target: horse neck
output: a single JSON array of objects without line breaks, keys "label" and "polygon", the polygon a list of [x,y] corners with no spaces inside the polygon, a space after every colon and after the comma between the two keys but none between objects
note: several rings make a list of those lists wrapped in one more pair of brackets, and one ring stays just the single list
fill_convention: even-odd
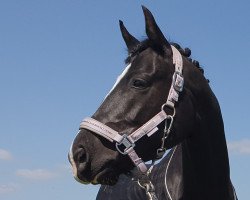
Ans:
[{"label": "horse neck", "polygon": [[202,199],[222,199],[220,200],[228,199],[228,191],[230,182],[229,173],[229,164],[223,122],[218,102],[212,91],[209,97],[198,99],[197,119],[197,123],[191,137],[181,144],[182,148],[183,176],[184,192],[189,193],[193,199],[197,199],[193,195],[198,195],[198,191],[203,196]]}]

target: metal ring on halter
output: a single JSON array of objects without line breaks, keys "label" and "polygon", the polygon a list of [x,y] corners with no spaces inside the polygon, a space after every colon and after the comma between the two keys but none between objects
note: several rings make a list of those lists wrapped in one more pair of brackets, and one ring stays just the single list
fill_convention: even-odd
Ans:
[{"label": "metal ring on halter", "polygon": [[166,103],[165,103],[161,106],[161,110],[165,112],[164,108],[165,110],[165,108],[169,108],[173,110],[173,114],[171,115],[167,115],[170,116],[174,117],[176,113],[175,107],[173,107],[170,105]]}]

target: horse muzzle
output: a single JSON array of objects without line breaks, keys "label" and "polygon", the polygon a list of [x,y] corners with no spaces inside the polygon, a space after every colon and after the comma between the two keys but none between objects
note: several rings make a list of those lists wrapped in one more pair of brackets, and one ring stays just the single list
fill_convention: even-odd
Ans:
[{"label": "horse muzzle", "polygon": [[[74,175],[75,180],[83,184],[89,184],[90,182],[90,180],[89,179],[82,176],[81,174],[85,174],[88,166],[89,156],[83,147],[78,147],[74,154],[73,153],[73,143],[70,148],[69,154],[68,155],[68,159],[72,167],[73,177]],[[74,158],[76,158],[77,161],[76,162]]]}]

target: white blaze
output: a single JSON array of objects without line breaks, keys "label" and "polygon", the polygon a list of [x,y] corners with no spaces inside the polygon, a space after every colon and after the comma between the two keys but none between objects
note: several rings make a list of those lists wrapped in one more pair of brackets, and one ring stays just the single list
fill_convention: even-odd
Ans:
[{"label": "white blaze", "polygon": [[77,169],[76,164],[73,157],[72,146],[73,146],[73,142],[72,142],[69,153],[69,159],[72,166],[72,170],[74,178],[75,177],[77,177]]},{"label": "white blaze", "polygon": [[126,74],[131,66],[131,64],[129,64],[124,70],[121,75],[119,75],[115,83],[109,92],[106,96],[104,100],[106,99],[115,88],[121,80]]}]

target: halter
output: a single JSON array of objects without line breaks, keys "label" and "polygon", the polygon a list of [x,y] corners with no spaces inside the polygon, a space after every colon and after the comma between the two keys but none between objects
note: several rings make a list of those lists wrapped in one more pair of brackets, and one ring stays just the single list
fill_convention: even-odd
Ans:
[{"label": "halter", "polygon": [[[175,71],[172,78],[172,82],[166,102],[162,105],[160,113],[158,113],[143,125],[129,135],[123,134],[92,118],[88,117],[83,120],[80,125],[80,129],[86,129],[91,131],[97,134],[110,141],[115,143],[118,152],[124,155],[128,155],[134,164],[142,174],[146,174],[153,169],[148,169],[146,165],[142,159],[137,154],[134,149],[137,141],[146,135],[150,137],[159,130],[158,127],[164,120],[165,122],[164,136],[163,134],[161,149],[160,147],[157,151],[157,159],[161,158],[165,152],[164,143],[170,132],[174,120],[175,112],[175,103],[178,102],[179,94],[183,89],[184,83],[184,78],[182,73],[183,69],[183,62],[182,57],[179,51],[175,47],[171,45],[172,50],[173,54],[173,63],[175,66]],[[149,199],[157,199],[154,193],[154,187],[150,180],[149,183],[143,186]],[[167,107],[173,110],[173,114],[167,114],[164,109]]]},{"label": "halter", "polygon": [[[173,123],[175,112],[175,103],[178,102],[179,93],[183,90],[184,80],[182,73],[183,67],[183,62],[182,57],[179,51],[173,46],[171,46],[173,53],[173,63],[175,66],[175,71],[173,75],[172,82],[166,103],[163,104],[160,112],[157,114],[142,126],[129,135],[125,134],[121,135],[121,133],[94,119],[89,117],[83,120],[80,125],[80,129],[87,129],[95,133],[116,144],[116,148],[118,152],[124,155],[128,155],[134,164],[140,171],[144,173],[148,170],[145,164],[142,160],[137,154],[134,149],[136,141],[137,141],[147,134],[148,138],[158,131],[158,125],[162,123],[165,120],[170,120],[170,124],[167,132],[169,132]],[[174,110],[172,115],[168,115],[164,110],[165,106],[170,108]],[[163,139],[165,139],[169,133],[167,133]],[[162,147],[159,151],[163,150],[163,145]]]}]

